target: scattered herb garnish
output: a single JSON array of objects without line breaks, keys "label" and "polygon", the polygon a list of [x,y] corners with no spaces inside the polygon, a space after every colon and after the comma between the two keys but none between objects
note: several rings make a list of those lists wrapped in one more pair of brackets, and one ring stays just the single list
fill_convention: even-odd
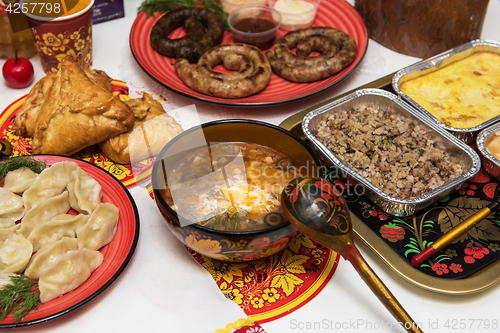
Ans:
[{"label": "scattered herb garnish", "polygon": [[200,5],[204,8],[212,11],[218,14],[221,18],[224,24],[226,30],[230,30],[229,26],[227,22],[227,15],[224,11],[223,8],[218,0],[144,0],[138,8],[138,13],[145,10],[147,17],[153,16],[155,12],[163,13],[172,10],[183,7],[197,7]]},{"label": "scattered herb garnish", "polygon": [[11,283],[4,286],[0,291],[0,321],[3,321],[10,312],[13,316],[15,322],[19,322],[32,310],[36,310],[40,302],[39,290],[37,287],[37,283],[25,275],[12,275],[10,277]]},{"label": "scattered herb garnish", "polygon": [[421,156],[425,153],[425,149],[420,149],[419,152],[420,157]]},{"label": "scattered herb garnish", "polygon": [[[224,227],[225,227],[226,232],[227,231],[231,229],[236,230],[240,225],[240,212],[238,211],[232,214],[227,211],[223,213],[218,215],[215,215],[211,217],[206,220],[207,223],[213,220],[212,225],[211,223],[210,228],[216,230],[220,230]],[[248,211],[244,210],[246,216],[250,218],[251,214]],[[225,225],[226,226],[222,226],[222,221],[223,217],[226,217],[225,224]]]},{"label": "scattered herb garnish", "polygon": [[9,172],[20,168],[25,167],[30,169],[36,173],[40,173],[42,171],[46,168],[46,161],[39,161],[29,155],[23,155],[25,156],[20,156],[12,158],[0,163],[0,180]]}]

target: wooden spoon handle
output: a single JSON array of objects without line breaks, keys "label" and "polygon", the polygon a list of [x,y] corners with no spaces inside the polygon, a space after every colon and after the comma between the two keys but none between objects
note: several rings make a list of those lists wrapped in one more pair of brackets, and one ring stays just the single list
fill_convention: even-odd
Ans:
[{"label": "wooden spoon handle", "polygon": [[351,244],[346,247],[340,254],[347,260],[350,261],[360,276],[378,298],[391,313],[398,322],[407,332],[416,333],[423,333],[419,326],[410,316],[368,264],[355,246]]}]

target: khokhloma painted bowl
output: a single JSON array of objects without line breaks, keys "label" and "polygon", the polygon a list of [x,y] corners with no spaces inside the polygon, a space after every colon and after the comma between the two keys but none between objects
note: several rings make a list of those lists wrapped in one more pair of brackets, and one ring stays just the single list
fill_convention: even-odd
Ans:
[{"label": "khokhloma painted bowl", "polygon": [[188,130],[177,136],[164,147],[158,156],[153,167],[152,176],[153,192],[157,206],[164,218],[168,227],[174,235],[190,249],[203,255],[217,260],[237,262],[253,260],[265,257],[280,251],[299,235],[299,231],[292,226],[289,221],[285,220],[280,224],[267,227],[261,230],[239,231],[217,230],[196,223],[184,223],[188,220],[182,215],[177,213],[167,202],[165,189],[168,185],[168,175],[178,162],[200,147],[200,142],[210,146],[215,143],[252,143],[271,148],[286,155],[302,170],[310,176],[317,176],[320,169],[320,162],[314,151],[297,136],[277,126],[259,121],[235,120],[222,120],[206,123]]}]

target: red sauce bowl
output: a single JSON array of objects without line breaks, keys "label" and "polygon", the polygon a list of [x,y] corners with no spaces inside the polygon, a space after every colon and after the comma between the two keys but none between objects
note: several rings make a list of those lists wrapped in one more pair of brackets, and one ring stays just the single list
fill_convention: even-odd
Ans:
[{"label": "red sauce bowl", "polygon": [[262,50],[270,49],[274,44],[277,32],[281,24],[281,14],[274,9],[266,6],[254,5],[250,5],[248,6],[243,6],[233,11],[228,17],[228,23],[235,41],[255,46]]}]

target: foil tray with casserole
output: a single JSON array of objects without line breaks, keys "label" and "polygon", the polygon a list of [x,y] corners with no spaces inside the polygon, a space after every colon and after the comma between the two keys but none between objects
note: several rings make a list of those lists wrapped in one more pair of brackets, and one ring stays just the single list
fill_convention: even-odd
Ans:
[{"label": "foil tray with casserole", "polygon": [[379,89],[361,89],[342,98],[308,113],[302,121],[302,131],[326,159],[343,172],[342,176],[354,179],[353,189],[356,193],[365,195],[387,213],[400,217],[409,216],[459,189],[462,183],[476,174],[481,166],[479,157],[473,149],[417,111],[399,97],[387,91]]},{"label": "foil tray with casserole", "polygon": [[477,147],[482,163],[482,165],[485,171],[498,180],[500,180],[500,123],[496,123],[482,130],[477,136],[476,143]]},{"label": "foil tray with casserole", "polygon": [[440,126],[467,143],[473,142],[480,131],[485,128],[500,120],[500,43],[494,41],[480,40],[475,40],[402,69],[393,76],[392,83],[394,91],[418,110]]}]

